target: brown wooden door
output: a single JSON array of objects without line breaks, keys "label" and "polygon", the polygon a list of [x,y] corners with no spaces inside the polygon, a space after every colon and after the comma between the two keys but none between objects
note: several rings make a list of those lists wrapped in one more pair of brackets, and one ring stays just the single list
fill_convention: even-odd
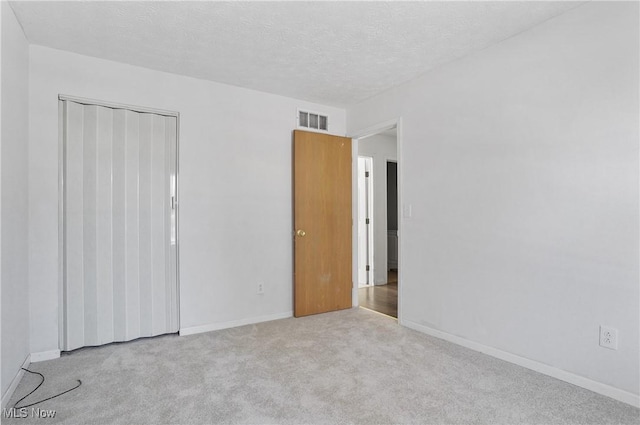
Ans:
[{"label": "brown wooden door", "polygon": [[352,162],[351,139],[342,137],[296,130],[294,134],[294,313],[296,317],[344,309],[352,307]]}]

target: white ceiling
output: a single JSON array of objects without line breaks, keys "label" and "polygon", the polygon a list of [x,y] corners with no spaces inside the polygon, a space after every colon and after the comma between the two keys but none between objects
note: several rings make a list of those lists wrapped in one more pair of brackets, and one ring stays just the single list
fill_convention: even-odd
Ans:
[{"label": "white ceiling", "polygon": [[335,106],[347,106],[417,77],[433,68],[510,37],[577,6],[579,2],[245,2],[103,2],[12,1],[11,4],[31,43],[145,67],[234,85]]}]

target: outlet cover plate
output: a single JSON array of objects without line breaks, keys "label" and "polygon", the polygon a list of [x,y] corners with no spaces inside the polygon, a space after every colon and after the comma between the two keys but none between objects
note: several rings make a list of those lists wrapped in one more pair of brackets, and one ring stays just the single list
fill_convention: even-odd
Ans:
[{"label": "outlet cover plate", "polygon": [[614,350],[618,350],[618,330],[609,326],[600,325],[600,334],[599,343],[602,347]]}]

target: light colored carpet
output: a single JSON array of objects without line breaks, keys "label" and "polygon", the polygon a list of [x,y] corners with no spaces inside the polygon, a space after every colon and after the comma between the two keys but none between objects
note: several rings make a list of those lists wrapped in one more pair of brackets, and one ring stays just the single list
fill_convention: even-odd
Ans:
[{"label": "light colored carpet", "polygon": [[[640,410],[561,381],[399,326],[394,320],[361,308],[297,319],[287,319],[185,337],[167,336],[80,350],[55,360],[32,364],[31,369],[46,375],[46,385],[24,402],[34,401],[70,387],[79,379],[84,383],[79,389],[34,407],[58,411],[54,419],[2,419],[5,424],[47,423],[102,424],[202,424],[206,423],[285,424],[351,423],[372,424],[412,423],[429,424],[639,424]],[[26,374],[17,388],[10,405],[37,385],[39,377]]]}]

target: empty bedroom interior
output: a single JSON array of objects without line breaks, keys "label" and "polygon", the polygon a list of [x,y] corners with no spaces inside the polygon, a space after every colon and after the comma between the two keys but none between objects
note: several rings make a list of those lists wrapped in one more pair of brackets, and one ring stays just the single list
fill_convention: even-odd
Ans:
[{"label": "empty bedroom interior", "polygon": [[[2,408],[7,410],[39,383],[24,368],[47,375],[46,385],[24,403],[62,392],[80,378],[82,387],[37,406],[58,411],[55,421],[111,423],[176,422],[312,423],[317,422],[412,423],[636,423],[640,416],[640,65],[640,8],[638,2],[290,2],[29,2],[1,1],[0,232]],[[61,262],[67,253],[61,242],[62,103],[75,100],[135,109],[126,113],[176,118],[178,182],[175,202],[177,250],[176,327],[180,333],[61,354],[65,324]],[[294,301],[292,130],[300,130],[300,110],[328,117],[328,134],[353,138],[356,164],[358,139],[395,127],[397,136],[398,212],[398,321],[357,308],[358,281],[354,270],[353,309],[293,319]],[[118,387],[140,408],[124,418],[114,406],[124,403]],[[382,369],[386,361],[396,366],[377,382],[371,370]],[[156,363],[149,375],[135,375],[136,366]],[[3,421],[16,420],[16,413],[3,409]],[[161,414],[148,411],[167,406],[181,406]]]}]

